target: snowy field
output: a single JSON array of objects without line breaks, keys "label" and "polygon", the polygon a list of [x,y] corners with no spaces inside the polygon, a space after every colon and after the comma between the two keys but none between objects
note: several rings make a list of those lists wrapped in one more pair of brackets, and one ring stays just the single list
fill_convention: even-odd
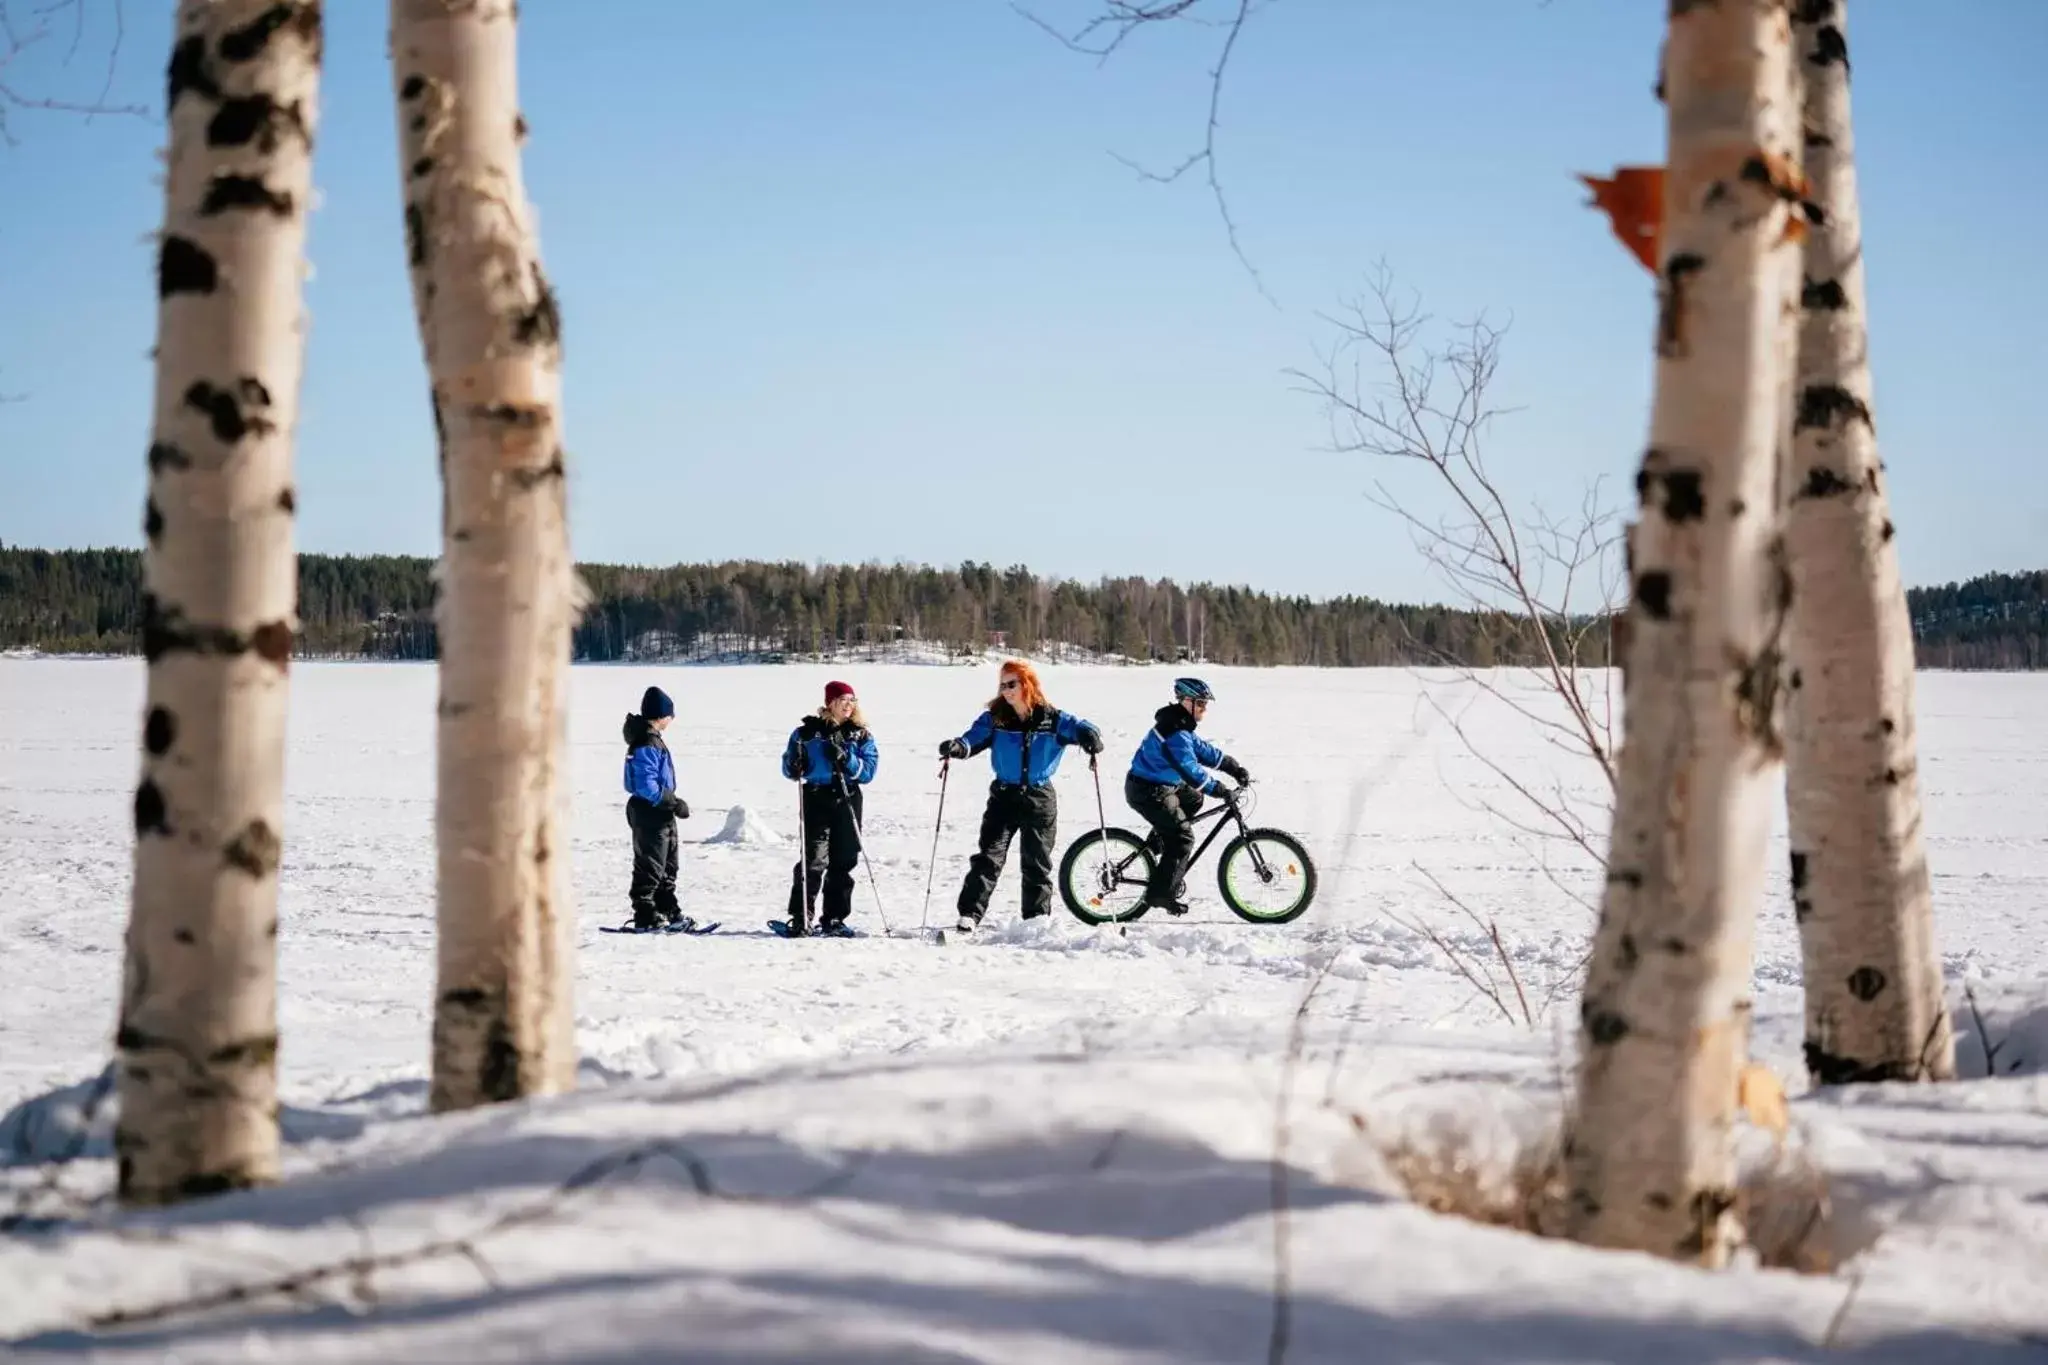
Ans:
[{"label": "snowy field", "polygon": [[[855,684],[883,755],[867,808],[874,883],[897,930],[921,922],[938,799],[937,742],[964,729],[993,688],[994,667],[580,668],[574,671],[573,831],[582,1094],[443,1121],[422,1117],[433,964],[433,668],[342,663],[295,667],[280,945],[287,1188],[140,1219],[111,1216],[103,1127],[61,1171],[31,1159],[78,1148],[68,1129],[109,1054],[128,894],[140,662],[0,659],[0,1106],[17,1222],[0,1242],[0,1333],[17,1359],[1037,1362],[1272,1360],[1304,1362],[2048,1360],[2048,696],[2048,676],[1922,675],[1919,708],[1929,856],[1965,1071],[2000,1073],[1938,1090],[1889,1086],[1795,1102],[1795,1158],[1820,1172],[1831,1273],[1693,1272],[1433,1216],[1405,1201],[1378,1149],[1469,1141],[1472,1170],[1502,1172],[1549,1131],[1598,879],[1569,847],[1520,834],[1486,809],[1531,814],[1445,719],[1517,778],[1597,813],[1604,782],[1470,686],[1401,671],[1203,669],[1220,694],[1204,730],[1257,777],[1256,821],[1300,834],[1321,865],[1318,902],[1296,925],[1260,929],[1235,920],[1216,896],[1214,848],[1191,874],[1192,915],[1092,931],[1065,915],[1020,926],[1013,863],[977,942],[942,947],[885,935],[865,877],[854,901],[864,940],[781,942],[763,929],[787,890],[795,803],[776,766],[783,739],[833,675]],[[627,913],[620,721],[650,681],[677,698],[685,909],[724,928],[708,938],[602,936]],[[1120,779],[1173,669],[1047,668],[1053,700],[1104,727],[1107,818],[1131,826]],[[1782,825],[1756,951],[1757,1055],[1788,1078],[1800,1077],[1798,953],[1786,898]],[[983,760],[955,765],[939,845],[930,922],[949,923],[988,781]],[[1511,1023],[1424,930],[1486,971],[1493,948],[1446,895],[1495,921],[1536,1025],[1493,963]],[[1086,758],[1072,751],[1059,779],[1062,848],[1097,819]],[[736,807],[749,838],[710,843]],[[217,1292],[212,1310],[154,1314]]]}]

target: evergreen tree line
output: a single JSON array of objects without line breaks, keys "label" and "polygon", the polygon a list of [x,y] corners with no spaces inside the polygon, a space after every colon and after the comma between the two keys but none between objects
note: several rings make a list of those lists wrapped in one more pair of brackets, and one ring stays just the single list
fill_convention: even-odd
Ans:
[{"label": "evergreen tree line", "polygon": [[[951,569],[904,565],[816,566],[746,561],[653,568],[586,564],[579,569],[593,597],[574,635],[577,660],[757,660],[850,651],[882,658],[917,643],[967,655],[992,647],[1051,654],[1069,651],[1166,661],[1194,657],[1225,665],[1387,666],[1420,664],[1523,665],[1537,662],[1539,641],[1528,624],[1507,615],[1436,606],[1399,605],[1353,596],[1324,600],[1136,577],[1106,578],[1092,585],[970,562]],[[139,553],[126,550],[40,551],[0,547],[0,648],[60,653],[134,653],[140,649],[143,609]],[[300,556],[301,658],[432,659],[435,654],[433,561],[419,556]],[[2048,669],[2048,571],[1993,575],[1908,593],[1919,662],[1927,668]],[[1587,663],[1606,659],[1606,630],[1597,622],[1581,647]]]}]

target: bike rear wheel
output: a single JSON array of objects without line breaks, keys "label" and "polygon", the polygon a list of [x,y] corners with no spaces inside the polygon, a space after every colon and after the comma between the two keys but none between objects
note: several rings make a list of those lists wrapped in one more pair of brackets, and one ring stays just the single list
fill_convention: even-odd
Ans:
[{"label": "bike rear wheel", "polygon": [[1317,870],[1305,847],[1289,833],[1268,827],[1245,830],[1226,845],[1219,860],[1218,879],[1222,899],[1238,917],[1257,924],[1283,924],[1295,920],[1309,908],[1317,888]]},{"label": "bike rear wheel", "polygon": [[1124,923],[1138,919],[1148,910],[1143,897],[1155,863],[1142,838],[1125,829],[1110,827],[1105,830],[1089,830],[1076,840],[1063,856],[1058,875],[1061,898],[1072,915],[1086,924]]}]

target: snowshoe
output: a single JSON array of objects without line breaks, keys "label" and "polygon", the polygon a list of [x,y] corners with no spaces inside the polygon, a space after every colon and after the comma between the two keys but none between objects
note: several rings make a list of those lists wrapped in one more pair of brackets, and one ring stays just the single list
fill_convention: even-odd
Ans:
[{"label": "snowshoe", "polygon": [[786,920],[770,920],[765,923],[770,931],[783,938],[801,938],[810,936],[804,925]]},{"label": "snowshoe", "polygon": [[845,938],[857,938],[862,936],[859,932],[842,921],[822,922],[817,931],[818,936]]}]

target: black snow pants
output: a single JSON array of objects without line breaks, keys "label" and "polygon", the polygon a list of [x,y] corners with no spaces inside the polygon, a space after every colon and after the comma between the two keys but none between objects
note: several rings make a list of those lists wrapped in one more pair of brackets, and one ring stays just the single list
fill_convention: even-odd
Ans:
[{"label": "black snow pants", "polygon": [[805,846],[798,867],[793,868],[788,915],[790,925],[809,927],[811,906],[822,898],[820,924],[827,927],[844,922],[851,913],[856,869],[861,849],[860,823],[864,808],[862,788],[851,783],[842,791],[839,785],[806,785],[802,789],[802,809]]},{"label": "black snow pants", "polygon": [[1057,830],[1057,796],[1052,786],[1014,786],[993,782],[979,833],[979,849],[973,856],[958,899],[958,914],[979,921],[985,913],[1014,836],[1021,834],[1022,916],[1027,919],[1050,914],[1052,890],[1052,854]]},{"label": "black snow pants", "polygon": [[653,928],[682,916],[676,895],[679,870],[679,841],[673,814],[636,796],[629,799],[625,810],[632,837],[633,863],[629,896],[636,926]]},{"label": "black snow pants", "polygon": [[1145,899],[1149,904],[1164,907],[1184,901],[1184,877],[1195,846],[1195,832],[1191,821],[1203,805],[1203,795],[1190,784],[1165,785],[1146,782],[1133,775],[1126,778],[1125,797],[1128,805],[1145,819],[1153,832],[1146,843],[1157,856]]}]

